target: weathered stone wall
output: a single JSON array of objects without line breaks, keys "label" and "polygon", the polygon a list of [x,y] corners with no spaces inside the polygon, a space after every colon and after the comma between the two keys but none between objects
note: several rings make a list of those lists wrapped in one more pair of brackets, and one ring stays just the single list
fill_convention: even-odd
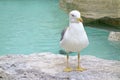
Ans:
[{"label": "weathered stone wall", "polygon": [[120,0],[60,0],[60,4],[63,9],[69,11],[73,10],[71,9],[76,9],[80,10],[84,17],[85,16],[99,18],[105,16],[116,17],[120,17],[120,13],[117,11],[119,11],[118,2]]},{"label": "weathered stone wall", "polygon": [[85,22],[89,23],[90,22],[96,21],[96,20],[102,23],[103,23],[114,26],[120,27],[120,7],[119,3],[120,5],[120,0],[60,0],[60,4],[61,8],[68,12],[74,9],[76,9],[80,11],[85,20]]}]

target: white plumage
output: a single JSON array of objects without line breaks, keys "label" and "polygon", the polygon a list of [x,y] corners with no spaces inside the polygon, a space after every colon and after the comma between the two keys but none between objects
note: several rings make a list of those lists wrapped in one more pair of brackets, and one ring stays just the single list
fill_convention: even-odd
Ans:
[{"label": "white plumage", "polygon": [[85,69],[80,66],[80,51],[88,46],[89,42],[87,35],[85,31],[82,23],[82,19],[79,11],[75,10],[74,10],[70,12],[69,15],[69,27],[62,32],[62,35],[60,43],[61,47],[65,49],[66,52],[67,50],[67,65],[65,69],[63,70],[67,72],[68,72],[72,71],[72,67],[71,69],[70,66],[68,62],[69,62],[69,52],[78,52],[78,65],[76,69],[78,71],[84,71]]},{"label": "white plumage", "polygon": [[68,52],[79,52],[83,49],[88,46],[89,43],[88,38],[83,26],[82,22],[79,21],[79,19],[81,19],[80,13],[76,10],[72,11],[71,11],[69,15],[69,26],[64,33],[63,38],[60,42],[61,47],[63,48]]}]

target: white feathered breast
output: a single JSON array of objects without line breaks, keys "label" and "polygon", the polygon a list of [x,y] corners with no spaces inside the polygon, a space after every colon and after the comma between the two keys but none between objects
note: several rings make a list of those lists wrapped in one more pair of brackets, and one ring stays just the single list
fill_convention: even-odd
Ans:
[{"label": "white feathered breast", "polygon": [[73,52],[78,52],[82,50],[83,49],[88,46],[89,43],[87,35],[85,31],[82,23],[71,23],[69,27],[67,29],[63,37],[63,38],[60,43],[61,47],[63,47],[66,51],[70,52],[68,51]]}]

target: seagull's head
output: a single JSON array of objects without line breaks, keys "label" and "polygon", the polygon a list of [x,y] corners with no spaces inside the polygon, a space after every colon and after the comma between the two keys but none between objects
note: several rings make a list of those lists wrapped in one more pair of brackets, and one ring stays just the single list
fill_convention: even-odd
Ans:
[{"label": "seagull's head", "polygon": [[80,12],[76,10],[72,10],[69,14],[69,21],[72,23],[76,23],[83,22],[83,20],[82,20]]}]

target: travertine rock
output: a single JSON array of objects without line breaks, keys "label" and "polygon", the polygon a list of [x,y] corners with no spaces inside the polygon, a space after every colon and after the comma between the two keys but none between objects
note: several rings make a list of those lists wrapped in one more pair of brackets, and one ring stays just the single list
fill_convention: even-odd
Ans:
[{"label": "travertine rock", "polygon": [[76,9],[80,11],[83,17],[85,23],[97,22],[107,24],[113,26],[120,27],[120,4],[119,6],[120,0],[60,0],[60,4],[61,8],[68,12],[69,12],[74,9]]},{"label": "travertine rock", "polygon": [[[81,59],[81,65],[87,69],[86,71],[82,72],[78,72],[74,71],[70,72],[63,72],[63,70],[65,67],[66,59],[65,59],[66,57],[62,55],[50,53],[40,53],[40,54],[22,55],[14,55],[8,56],[10,55],[5,56],[1,56],[0,59],[0,80],[120,80],[120,75],[119,77],[120,71],[120,61],[108,60],[106,60],[94,57],[95,56],[82,56]],[[71,56],[70,59],[70,66],[74,69],[76,68],[77,62],[77,57],[75,56]]]},{"label": "travertine rock", "polygon": [[108,39],[108,40],[113,41],[120,41],[120,32],[110,32]]}]

